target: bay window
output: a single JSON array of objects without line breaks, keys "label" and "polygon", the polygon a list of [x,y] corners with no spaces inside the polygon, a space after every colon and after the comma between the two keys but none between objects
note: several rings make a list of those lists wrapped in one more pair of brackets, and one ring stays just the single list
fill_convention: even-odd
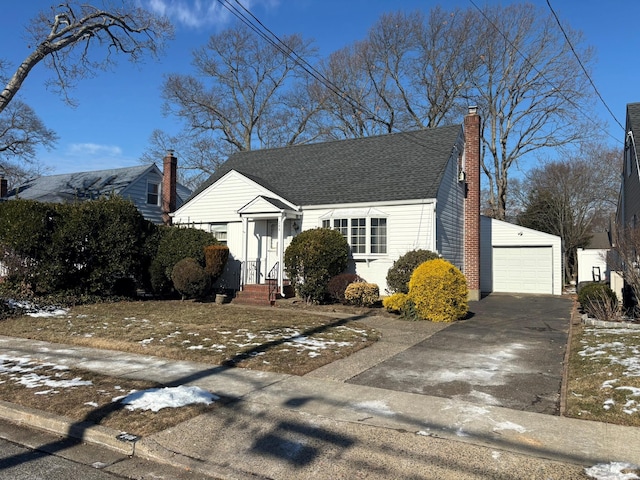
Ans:
[{"label": "bay window", "polygon": [[369,254],[374,255],[386,255],[387,251],[387,217],[360,216],[355,217],[327,218],[322,220],[322,227],[338,230],[346,239],[350,246],[354,256],[360,256]]}]

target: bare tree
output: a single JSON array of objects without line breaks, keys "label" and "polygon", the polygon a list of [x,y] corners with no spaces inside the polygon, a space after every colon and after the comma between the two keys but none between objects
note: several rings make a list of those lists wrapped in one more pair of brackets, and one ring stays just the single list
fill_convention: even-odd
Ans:
[{"label": "bare tree", "polygon": [[[157,16],[137,6],[132,2],[125,0],[111,4],[105,0],[103,8],[79,2],[65,2],[54,6],[35,17],[28,28],[32,41],[31,52],[21,63],[7,81],[0,95],[0,113],[6,108],[18,92],[29,74],[35,66],[42,62],[52,69],[54,74],[48,85],[61,94],[70,102],[69,89],[79,79],[93,75],[98,70],[109,68],[114,62],[114,54],[126,54],[133,61],[139,61],[146,52],[155,55],[160,51],[166,39],[170,38],[173,32],[171,25],[166,18]],[[93,47],[98,46],[100,50]]]},{"label": "bare tree", "polygon": [[30,163],[34,159],[36,146],[40,145],[49,148],[55,143],[57,136],[53,131],[45,127],[44,123],[29,106],[18,100],[14,100],[0,115],[0,154],[5,160],[5,168],[7,162],[12,163],[19,161],[23,163]]},{"label": "bare tree", "polygon": [[[580,140],[587,132],[583,111],[592,95],[592,91],[578,61],[552,17],[536,10],[531,4],[515,4],[508,6],[489,6],[475,13],[475,40],[471,43],[481,63],[469,76],[478,106],[483,115],[483,157],[482,168],[489,182],[489,201],[495,218],[504,219],[507,200],[509,173],[514,164],[525,155],[547,148],[556,148]],[[581,35],[565,26],[566,30],[584,66],[588,68],[593,58],[589,48],[580,48]]]},{"label": "bare tree", "polygon": [[211,149],[206,166],[201,162],[202,156],[187,161],[202,168],[213,169],[232,152],[251,149],[255,146],[280,146],[303,142],[309,139],[306,126],[317,110],[305,90],[294,89],[293,85],[301,73],[299,63],[287,53],[292,51],[303,58],[313,54],[313,49],[296,34],[282,39],[283,44],[278,47],[257,36],[245,26],[239,26],[211,37],[206,46],[195,50],[193,54],[194,75],[171,74],[166,77],[163,88],[166,114],[172,114],[183,120],[185,128],[184,135],[192,141],[199,142]]},{"label": "bare tree", "polygon": [[472,16],[468,11],[455,10],[449,13],[436,6],[427,16],[418,11],[410,13],[398,12],[382,15],[370,31],[365,40],[333,54],[324,68],[325,76],[344,94],[328,96],[327,104],[329,121],[333,122],[328,128],[340,131],[345,138],[390,133],[397,130],[434,127],[456,121],[467,108],[466,94],[469,88],[468,75],[477,62],[469,45]]},{"label": "bare tree", "polygon": [[532,169],[527,175],[526,182],[521,182],[521,198],[523,210],[517,217],[518,224],[560,236],[562,240],[567,280],[571,279],[576,272],[576,249],[587,245],[593,233],[600,230],[615,213],[617,195],[616,180],[620,172],[621,152],[605,146],[588,143],[575,152],[564,152],[563,159],[548,162],[542,166]]}]

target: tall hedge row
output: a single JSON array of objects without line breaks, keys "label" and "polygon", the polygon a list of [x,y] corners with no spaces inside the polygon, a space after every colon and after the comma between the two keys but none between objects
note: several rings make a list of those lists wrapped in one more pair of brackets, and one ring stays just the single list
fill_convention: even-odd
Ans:
[{"label": "tall hedge row", "polygon": [[52,204],[26,200],[0,201],[0,261],[8,274],[2,287],[39,295],[60,293],[103,296],[133,294],[137,287],[153,289],[154,293],[168,293],[174,288],[171,279],[172,269],[177,262],[187,257],[195,258],[201,266],[205,266],[205,246],[217,244],[212,234],[197,229],[169,227],[159,227],[146,220],[129,200],[115,197],[68,204]]}]

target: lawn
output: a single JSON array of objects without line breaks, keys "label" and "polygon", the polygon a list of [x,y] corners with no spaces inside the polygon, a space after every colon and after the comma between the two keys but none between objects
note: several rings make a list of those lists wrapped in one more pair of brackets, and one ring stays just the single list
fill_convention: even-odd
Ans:
[{"label": "lawn", "polygon": [[[0,335],[26,338],[145,354],[175,359],[301,375],[333,361],[347,356],[375,342],[379,337],[376,331],[357,321],[359,311],[349,318],[327,312],[318,315],[302,309],[268,308],[264,309],[188,301],[136,301],[78,306],[57,315],[13,317],[0,321]],[[147,435],[163,430],[218,406],[224,399],[209,405],[198,404],[162,409],[156,412],[145,410],[128,410],[115,400],[134,391],[138,392],[164,387],[154,383],[117,378],[53,364],[41,364],[27,357],[11,358],[0,355],[0,396],[3,400],[65,416],[77,421],[83,420],[139,435]]]},{"label": "lawn", "polygon": [[569,374],[567,389],[566,416],[632,426],[640,426],[640,330],[625,328],[606,328],[577,325],[573,334],[569,364]]}]

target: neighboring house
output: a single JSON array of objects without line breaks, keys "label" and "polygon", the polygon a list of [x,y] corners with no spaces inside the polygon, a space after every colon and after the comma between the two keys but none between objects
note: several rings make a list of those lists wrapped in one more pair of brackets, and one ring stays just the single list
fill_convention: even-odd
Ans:
[{"label": "neighboring house", "polygon": [[[117,195],[131,200],[146,219],[157,224],[167,223],[171,220],[168,214],[184,203],[192,192],[176,181],[177,159],[170,150],[164,159],[162,172],[155,164],[105,170],[43,176],[31,180],[5,193],[4,198],[8,200],[17,199],[26,199],[54,203],[67,203],[92,199],[110,195]],[[3,186],[6,190],[6,181]]]},{"label": "neighboring house", "polygon": [[578,248],[577,253],[578,275],[577,280],[578,284],[586,282],[593,282],[608,281],[610,278],[609,266],[607,262],[609,253],[611,248],[611,241],[609,232],[599,232],[594,234],[585,248]]},{"label": "neighboring house", "polygon": [[351,248],[350,269],[369,282],[378,284],[383,295],[387,287],[386,275],[395,260],[410,250],[424,249],[436,252],[462,270],[466,277],[472,300],[480,298],[480,119],[473,107],[464,120],[464,124],[379,136],[234,153],[173,215],[173,224],[198,227],[212,232],[229,246],[231,258],[230,267],[222,277],[227,286],[241,288],[273,278],[283,288],[283,255],[292,238],[299,232],[320,227],[334,228],[343,233]]},{"label": "neighboring house", "polygon": [[637,141],[640,141],[640,103],[629,103],[627,107],[624,149],[624,159],[620,193],[616,217],[616,222],[619,227],[628,227],[635,228],[640,226],[640,165],[638,157]]}]

